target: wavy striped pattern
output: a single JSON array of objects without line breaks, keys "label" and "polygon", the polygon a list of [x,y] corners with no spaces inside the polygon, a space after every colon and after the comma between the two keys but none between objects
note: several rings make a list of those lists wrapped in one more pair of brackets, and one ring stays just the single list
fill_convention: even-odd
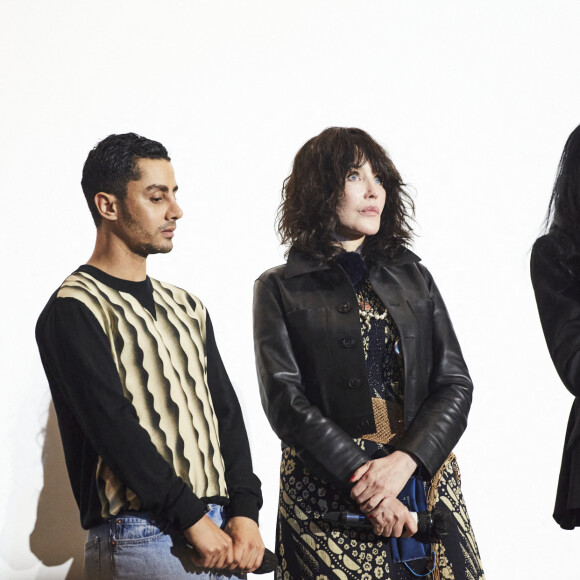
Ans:
[{"label": "wavy striped pattern", "polygon": [[[85,272],[76,272],[65,280],[57,296],[78,299],[91,310],[109,339],[112,355],[118,370],[125,396],[135,407],[141,425],[148,433],[157,450],[199,497],[228,496],[224,473],[224,464],[220,449],[217,420],[208,387],[205,350],[206,322],[206,309],[197,297],[174,286],[151,279],[156,310],[156,319],[131,294],[112,289]],[[141,501],[133,492],[127,488],[103,462],[99,461],[97,472],[103,517],[109,517],[127,507],[139,510]]]}]

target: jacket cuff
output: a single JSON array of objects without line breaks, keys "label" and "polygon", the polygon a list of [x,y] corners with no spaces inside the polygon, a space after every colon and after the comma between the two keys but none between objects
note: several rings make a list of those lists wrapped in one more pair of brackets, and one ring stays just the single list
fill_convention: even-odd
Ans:
[{"label": "jacket cuff", "polygon": [[427,436],[424,438],[414,437],[410,438],[404,437],[395,445],[395,449],[405,452],[411,456],[419,465],[424,467],[431,477],[435,475],[450,453],[441,449],[438,444]]},{"label": "jacket cuff", "polygon": [[351,479],[356,470],[360,468],[363,465],[372,460],[372,458],[364,455],[358,455],[355,460],[351,463],[345,475],[343,476],[342,481],[345,485],[352,485]]},{"label": "jacket cuff", "polygon": [[[350,479],[355,471],[373,458],[363,451],[353,442],[351,449],[343,454],[340,465],[325,464],[324,459],[320,457],[316,458],[309,451],[296,449],[296,453],[302,462],[311,473],[324,480],[330,483],[341,486],[347,486],[350,490]],[[288,446],[285,442],[282,446]]]},{"label": "jacket cuff", "polygon": [[238,494],[231,497],[226,509],[229,518],[241,516],[249,518],[258,523],[258,517],[260,504],[257,497],[253,495]]}]

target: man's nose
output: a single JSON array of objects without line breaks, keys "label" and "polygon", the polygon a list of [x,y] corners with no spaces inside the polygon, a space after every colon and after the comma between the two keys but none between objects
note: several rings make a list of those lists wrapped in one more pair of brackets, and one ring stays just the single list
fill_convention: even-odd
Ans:
[{"label": "man's nose", "polygon": [[168,219],[175,220],[179,219],[183,216],[183,212],[176,199],[173,199],[172,203],[169,205],[168,210],[168,216],[167,214]]}]

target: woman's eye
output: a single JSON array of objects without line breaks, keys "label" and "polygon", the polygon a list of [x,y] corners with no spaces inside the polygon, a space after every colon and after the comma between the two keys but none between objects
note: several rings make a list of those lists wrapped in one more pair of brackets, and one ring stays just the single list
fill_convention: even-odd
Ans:
[{"label": "woman's eye", "polygon": [[161,201],[162,199],[161,197],[157,197],[155,198],[151,198],[151,201],[155,203]]},{"label": "woman's eye", "polygon": [[354,181],[356,181],[358,178],[358,174],[356,173],[352,173],[347,176],[347,180]]},{"label": "woman's eye", "polygon": [[381,177],[377,176],[374,179],[375,183],[382,185],[383,180],[382,179]]}]

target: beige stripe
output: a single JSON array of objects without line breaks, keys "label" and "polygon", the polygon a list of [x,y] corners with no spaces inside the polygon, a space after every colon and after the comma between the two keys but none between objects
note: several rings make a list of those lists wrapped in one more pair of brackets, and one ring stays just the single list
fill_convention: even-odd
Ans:
[{"label": "beige stripe", "polygon": [[[129,294],[113,290],[84,272],[67,278],[57,296],[79,299],[93,313],[109,339],[112,354],[123,384],[124,393],[136,409],[140,424],[146,429],[158,451],[182,479],[187,482],[198,496],[227,495],[224,464],[220,451],[217,419],[207,384],[206,358],[204,345],[206,310],[196,297],[178,288],[152,280],[157,311],[157,320]],[[141,501],[100,461],[98,475],[101,481],[99,485],[104,512],[115,513],[124,505],[137,506]],[[188,302],[188,298],[195,303],[195,311]],[[145,371],[147,378],[145,385],[143,380]]]},{"label": "beige stripe", "polygon": [[[155,292],[154,297],[156,302],[166,308],[169,323],[181,332],[179,336],[181,347],[187,358],[181,360],[188,365],[180,369],[182,384],[188,383],[192,388],[184,391],[187,398],[187,406],[192,416],[186,420],[195,424],[203,423],[208,426],[207,431],[200,433],[198,445],[203,451],[207,459],[212,461],[213,466],[221,481],[211,482],[219,487],[215,494],[222,495],[226,492],[224,475],[225,469],[220,451],[218,424],[207,382],[205,346],[193,319],[200,320],[205,340],[205,325],[206,313],[205,309],[195,297],[196,311],[192,310],[187,302],[186,293],[179,289],[173,287],[169,287],[179,305],[185,306],[185,312],[180,308],[175,306],[175,302],[167,291],[158,283],[154,283]],[[202,406],[202,417],[199,416],[199,402]],[[189,377],[194,377],[193,383]],[[210,471],[207,466],[206,472]]]}]

